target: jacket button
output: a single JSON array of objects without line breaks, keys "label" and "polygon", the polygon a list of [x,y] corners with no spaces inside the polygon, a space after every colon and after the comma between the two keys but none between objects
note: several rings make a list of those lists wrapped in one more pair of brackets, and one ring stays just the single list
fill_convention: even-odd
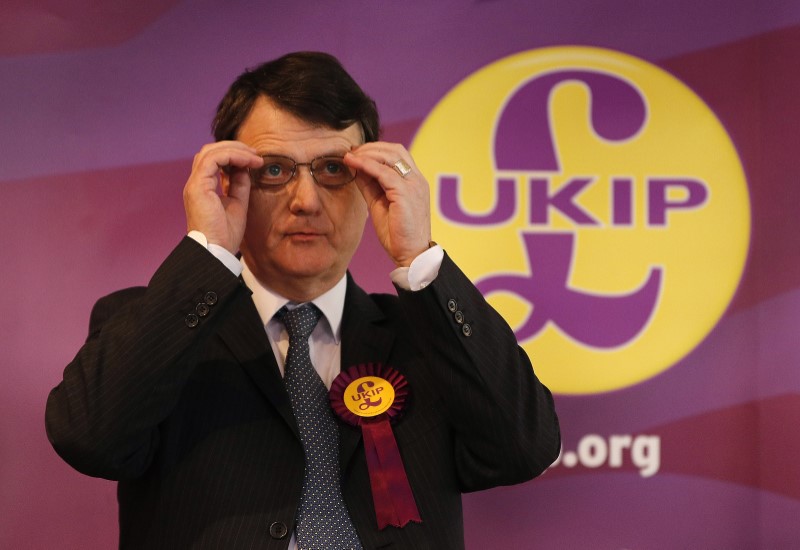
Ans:
[{"label": "jacket button", "polygon": [[457,303],[454,299],[450,299],[447,303],[448,310],[452,313],[454,313],[457,309]]},{"label": "jacket button", "polygon": [[286,524],[282,522],[275,522],[270,525],[269,530],[270,536],[275,539],[282,539],[287,535],[288,531]]},{"label": "jacket button", "polygon": [[470,324],[466,323],[462,325],[462,331],[463,335],[467,337],[471,336],[472,332],[472,328]]},{"label": "jacket button", "polygon": [[185,318],[185,321],[186,325],[190,328],[195,328],[199,323],[199,317],[193,313],[189,313]]},{"label": "jacket button", "polygon": [[462,311],[458,310],[454,313],[454,318],[457,323],[459,324],[463,324],[464,322],[464,316]]},{"label": "jacket button", "polygon": [[216,304],[218,300],[217,294],[212,291],[210,291],[205,294],[204,299],[205,304],[212,306]]},{"label": "jacket button", "polygon": [[208,305],[204,302],[199,302],[201,303],[198,303],[195,309],[196,314],[200,317],[205,317],[209,314],[210,310],[210,306]]}]

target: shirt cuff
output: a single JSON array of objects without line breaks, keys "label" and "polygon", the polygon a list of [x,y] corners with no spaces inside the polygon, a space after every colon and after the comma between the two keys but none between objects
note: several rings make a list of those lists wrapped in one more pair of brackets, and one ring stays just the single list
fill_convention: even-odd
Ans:
[{"label": "shirt cuff", "polygon": [[409,267],[399,267],[392,271],[390,275],[393,283],[403,289],[414,291],[422,290],[435,280],[440,269],[444,254],[442,247],[437,244],[420,254],[414,259]]},{"label": "shirt cuff", "polygon": [[212,255],[220,261],[237,277],[242,274],[242,266],[240,260],[226,249],[219,245],[213,244],[209,244],[205,235],[201,232],[196,230],[192,230],[187,235],[209,251]]}]

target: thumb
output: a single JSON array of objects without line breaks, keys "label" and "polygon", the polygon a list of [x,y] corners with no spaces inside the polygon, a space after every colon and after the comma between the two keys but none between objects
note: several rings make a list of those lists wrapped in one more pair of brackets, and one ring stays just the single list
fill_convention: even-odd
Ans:
[{"label": "thumb", "polygon": [[225,182],[223,183],[225,190],[225,194],[231,199],[241,203],[246,207],[249,201],[251,182],[248,171],[244,169],[233,169],[228,175]]}]

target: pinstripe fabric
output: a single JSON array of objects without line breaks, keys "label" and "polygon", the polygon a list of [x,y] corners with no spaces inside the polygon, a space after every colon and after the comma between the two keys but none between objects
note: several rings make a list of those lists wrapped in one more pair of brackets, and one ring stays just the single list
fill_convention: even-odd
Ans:
[{"label": "pinstripe fabric", "polygon": [[[46,421],[48,436],[57,452],[70,464],[86,474],[118,480],[121,548],[284,549],[294,525],[303,476],[303,451],[281,376],[247,288],[190,238],[180,244],[154,275],[147,288],[127,290],[103,299],[95,306],[89,338],[48,398]],[[460,492],[525,481],[541,472],[558,454],[559,432],[549,393],[536,379],[527,358],[515,344],[512,332],[446,256],[437,280],[422,292],[368,296],[349,279],[342,328],[342,368],[361,362],[382,362],[402,371],[410,383],[412,399],[394,431],[423,523],[377,531],[359,430],[339,423],[343,495],[364,548],[464,548]],[[211,290],[219,300],[193,329],[184,321]],[[474,330],[467,338],[446,306],[454,299]]]}]

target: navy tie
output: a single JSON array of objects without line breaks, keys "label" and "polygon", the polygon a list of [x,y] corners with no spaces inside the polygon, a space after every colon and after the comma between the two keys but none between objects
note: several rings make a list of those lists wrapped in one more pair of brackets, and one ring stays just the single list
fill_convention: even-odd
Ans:
[{"label": "navy tie", "polygon": [[283,307],[276,315],[286,328],[289,338],[289,349],[286,357],[284,381],[288,392],[305,454],[305,472],[296,524],[296,535],[299,548],[303,550],[334,550],[362,548],[343,499],[338,458],[338,430],[329,401],[326,387],[311,363],[309,351],[309,337],[321,316],[321,312],[312,304],[305,304],[292,310]]}]

